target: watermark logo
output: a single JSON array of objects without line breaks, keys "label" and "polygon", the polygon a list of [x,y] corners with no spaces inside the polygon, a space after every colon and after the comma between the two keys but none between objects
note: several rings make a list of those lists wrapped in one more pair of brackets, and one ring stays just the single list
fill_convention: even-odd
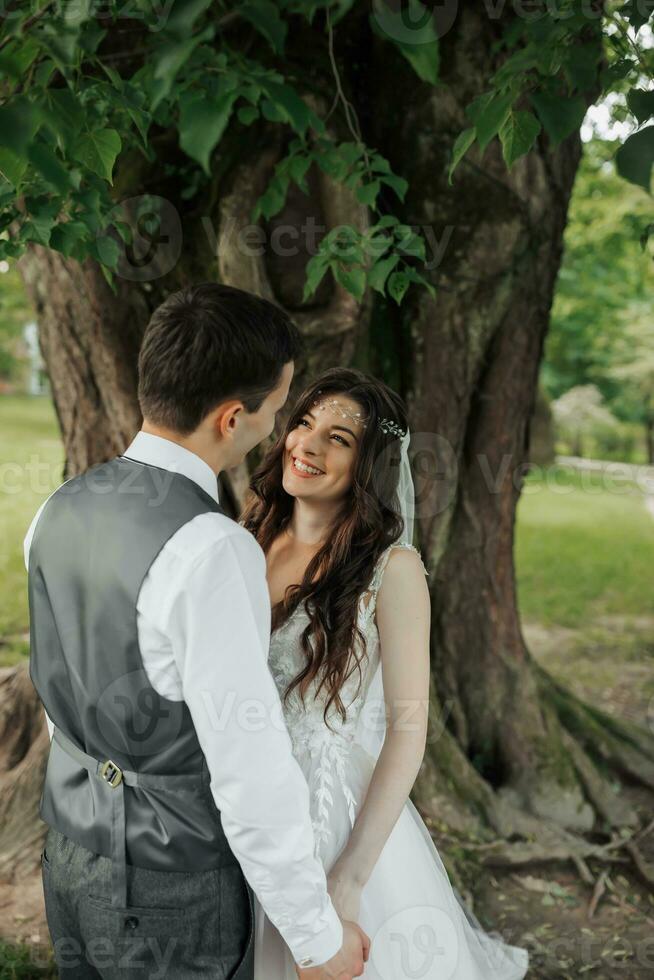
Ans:
[{"label": "watermark logo", "polygon": [[180,733],[184,718],[184,702],[163,699],[146,682],[142,671],[136,670],[120,676],[112,681],[105,689],[98,700],[96,707],[98,728],[109,750],[116,749],[124,752],[126,748],[134,756],[149,756],[157,754],[171,744]]},{"label": "watermark logo", "polygon": [[437,977],[441,980],[449,980],[455,973],[459,957],[459,940],[457,931],[451,916],[444,910],[431,906],[409,908],[397,913],[387,920],[372,938],[371,961],[382,980],[432,980]]},{"label": "watermark logo", "polygon": [[182,225],[178,211],[171,202],[161,196],[143,195],[127,199],[119,203],[108,215],[109,223],[98,240],[98,250],[108,265],[112,266],[117,252],[118,258],[115,270],[118,277],[135,282],[149,282],[164,276],[174,268],[181,254],[183,240]]},{"label": "watermark logo", "polygon": [[373,17],[377,26],[387,37],[400,44],[417,45],[432,43],[442,37],[452,28],[458,12],[458,0],[441,0],[428,7],[416,0],[411,0],[408,4],[398,0],[373,0]]}]

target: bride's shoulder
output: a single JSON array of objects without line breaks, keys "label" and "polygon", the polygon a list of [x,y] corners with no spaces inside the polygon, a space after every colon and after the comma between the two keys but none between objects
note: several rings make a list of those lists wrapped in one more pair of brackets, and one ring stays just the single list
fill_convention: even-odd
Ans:
[{"label": "bride's shoulder", "polygon": [[[406,542],[395,542],[389,546],[380,558],[382,573],[388,569],[392,578],[407,571],[414,572],[418,571],[428,577],[429,573],[425,565],[420,552],[415,546]],[[388,572],[383,576],[387,577]]]},{"label": "bride's shoulder", "polygon": [[405,624],[408,616],[413,619],[427,613],[430,606],[430,598],[428,578],[429,573],[417,548],[405,543],[399,543],[389,547],[382,576],[378,586],[377,605],[378,613],[388,609],[388,615],[394,618],[398,616]]},{"label": "bride's shoulder", "polygon": [[390,580],[391,582],[408,574],[412,581],[417,577],[419,581],[429,574],[425,566],[420,553],[413,545],[403,542],[395,542],[385,549],[378,558],[374,569],[369,590],[376,595],[380,592],[383,582]]}]

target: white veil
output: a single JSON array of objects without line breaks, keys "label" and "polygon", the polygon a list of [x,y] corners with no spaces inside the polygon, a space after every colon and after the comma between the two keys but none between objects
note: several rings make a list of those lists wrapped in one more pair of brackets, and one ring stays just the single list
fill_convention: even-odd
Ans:
[{"label": "white veil", "polygon": [[413,535],[415,515],[415,492],[409,456],[410,432],[407,428],[406,434],[402,437],[401,444],[400,469],[397,493],[400,506],[400,513],[404,522],[404,529],[399,541],[406,544],[413,544]]},{"label": "white veil", "polygon": [[[359,745],[376,761],[382,749],[386,728],[386,716],[381,665],[380,662],[375,669],[364,697],[364,702],[358,720],[353,742]],[[397,491],[397,496],[399,503],[399,512],[404,522],[404,527],[398,543],[412,545],[415,519],[415,493],[409,456],[410,432],[408,428],[401,440],[400,466]]]}]

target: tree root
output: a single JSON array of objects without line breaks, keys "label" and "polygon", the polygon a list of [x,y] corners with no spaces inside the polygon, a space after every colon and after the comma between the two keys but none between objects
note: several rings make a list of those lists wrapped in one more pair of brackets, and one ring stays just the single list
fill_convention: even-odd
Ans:
[{"label": "tree root", "polygon": [[474,767],[450,732],[444,728],[435,744],[430,747],[414,797],[417,806],[436,823],[446,824],[458,837],[459,849],[474,856],[481,865],[505,869],[570,860],[585,883],[594,888],[597,880],[587,864],[591,860],[609,867],[631,863],[642,881],[654,891],[654,867],[642,855],[638,842],[654,828],[654,822],[642,830],[638,813],[616,787],[621,776],[638,781],[647,788],[654,788],[654,739],[634,726],[621,722],[584,703],[535,664],[544,711],[571,763],[583,794],[595,815],[592,839],[541,814],[530,811],[527,800],[507,787],[493,788]]},{"label": "tree root", "polygon": [[40,848],[48,828],[39,817],[38,809],[49,746],[49,739],[42,707],[31,682],[26,663],[15,667],[3,669],[0,674],[0,880],[17,880],[39,868]]}]

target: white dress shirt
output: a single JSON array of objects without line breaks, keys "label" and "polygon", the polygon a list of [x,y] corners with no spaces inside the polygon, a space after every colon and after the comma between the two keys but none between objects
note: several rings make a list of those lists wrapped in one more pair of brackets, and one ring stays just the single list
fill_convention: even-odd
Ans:
[{"label": "white dress shirt", "polygon": [[[267,665],[271,613],[264,553],[252,535],[232,519],[213,511],[196,516],[173,534],[152,563],[136,601],[138,638],[145,671],[151,684],[164,698],[186,701],[209,769],[212,791],[229,844],[268,917],[282,934],[296,962],[304,966],[324,963],[340,950],[344,931],[327,892],[324,868],[315,856],[307,783],[292,753],[278,692]],[[215,473],[198,455],[166,439],[139,431],[124,456],[186,475],[218,502],[218,485]],[[25,563],[28,568],[30,542],[47,499],[33,519],[24,542]],[[51,738],[54,725],[45,714]]]}]

